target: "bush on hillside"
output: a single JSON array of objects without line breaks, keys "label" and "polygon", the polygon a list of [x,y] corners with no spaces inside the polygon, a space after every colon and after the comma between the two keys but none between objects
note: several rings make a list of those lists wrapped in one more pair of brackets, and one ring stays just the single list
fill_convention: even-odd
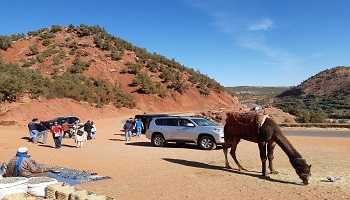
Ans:
[{"label": "bush on hillside", "polygon": [[5,50],[6,50],[10,47],[11,47],[12,42],[10,37],[8,36],[4,36],[0,35],[0,49]]},{"label": "bush on hillside", "polygon": [[38,46],[36,45],[31,45],[30,47],[29,45],[29,50],[32,52],[31,55],[37,55],[39,53],[38,48]]}]

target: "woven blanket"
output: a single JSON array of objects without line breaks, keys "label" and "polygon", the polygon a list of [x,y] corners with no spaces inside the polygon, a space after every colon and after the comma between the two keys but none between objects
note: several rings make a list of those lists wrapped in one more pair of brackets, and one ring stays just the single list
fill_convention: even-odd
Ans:
[{"label": "woven blanket", "polygon": [[240,111],[238,112],[227,113],[227,118],[225,127],[226,131],[225,130],[226,134],[234,136],[246,136],[251,137],[256,136],[259,132],[259,128],[264,122],[267,116],[262,114],[255,111],[250,112]]},{"label": "woven blanket", "polygon": [[60,171],[59,173],[49,172],[45,172],[49,174],[50,174],[52,178],[54,178],[59,182],[63,182],[67,183],[71,185],[81,184],[82,183],[94,181],[107,179],[111,179],[111,177],[107,176],[101,176],[96,173],[92,173],[91,171],[87,170],[78,170],[61,167],[58,167]]},{"label": "woven blanket", "polygon": [[[54,178],[59,182],[63,182],[67,183],[71,185],[81,184],[82,183],[94,181],[107,179],[111,179],[111,177],[109,176],[101,176],[88,170],[79,170],[71,169],[63,167],[56,167],[60,170],[59,171],[58,173],[50,172],[52,171],[44,172],[48,174],[53,178]],[[4,173],[5,175],[6,171],[0,170],[0,178]]]}]

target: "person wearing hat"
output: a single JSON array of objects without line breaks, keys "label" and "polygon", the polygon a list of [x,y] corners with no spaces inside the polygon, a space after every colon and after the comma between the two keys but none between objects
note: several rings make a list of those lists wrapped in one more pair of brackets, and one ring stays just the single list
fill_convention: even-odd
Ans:
[{"label": "person wearing hat", "polygon": [[36,162],[32,159],[29,157],[31,157],[28,153],[28,148],[23,146],[24,147],[19,147],[17,151],[16,156],[12,158],[9,162],[7,166],[5,177],[28,177],[26,178],[32,177],[36,177],[41,176],[50,177],[50,175],[43,172],[47,171],[45,166],[38,166]]}]

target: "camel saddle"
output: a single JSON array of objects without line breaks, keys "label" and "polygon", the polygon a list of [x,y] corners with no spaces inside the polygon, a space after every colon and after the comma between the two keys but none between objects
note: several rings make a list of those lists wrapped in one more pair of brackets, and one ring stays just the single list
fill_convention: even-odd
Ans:
[{"label": "camel saddle", "polygon": [[259,132],[259,128],[261,127],[265,120],[267,116],[262,113],[259,113],[255,111],[246,112],[244,111],[240,111],[238,112],[234,112],[228,115],[228,119],[226,123],[228,130],[229,128],[229,133],[236,136],[256,136]]}]

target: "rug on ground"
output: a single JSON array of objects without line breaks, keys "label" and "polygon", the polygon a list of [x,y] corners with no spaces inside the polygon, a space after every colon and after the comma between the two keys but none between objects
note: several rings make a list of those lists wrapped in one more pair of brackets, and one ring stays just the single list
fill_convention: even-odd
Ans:
[{"label": "rug on ground", "polygon": [[[63,167],[55,166],[56,167],[51,167],[52,170],[45,172],[55,179],[59,182],[63,182],[67,183],[71,185],[81,184],[82,183],[95,181],[99,180],[110,179],[112,178],[109,176],[101,176],[96,173],[89,170],[81,170],[71,169]],[[0,170],[0,176],[6,172],[1,170]]]}]

